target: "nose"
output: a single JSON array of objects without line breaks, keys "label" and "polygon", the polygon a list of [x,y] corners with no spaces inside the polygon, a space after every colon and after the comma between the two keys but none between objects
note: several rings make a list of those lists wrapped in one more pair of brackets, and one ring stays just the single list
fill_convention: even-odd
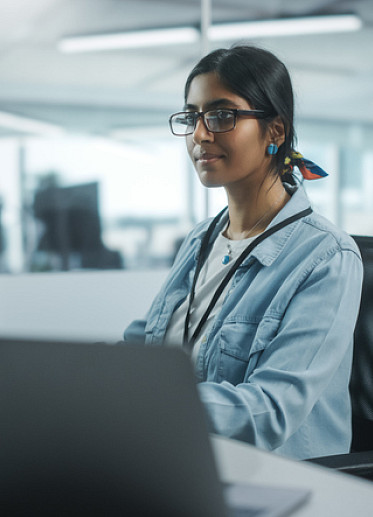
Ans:
[{"label": "nose", "polygon": [[195,144],[199,144],[204,141],[213,141],[214,137],[214,133],[208,130],[207,126],[206,125],[202,116],[201,116],[197,119],[195,128],[193,134],[193,141]]}]

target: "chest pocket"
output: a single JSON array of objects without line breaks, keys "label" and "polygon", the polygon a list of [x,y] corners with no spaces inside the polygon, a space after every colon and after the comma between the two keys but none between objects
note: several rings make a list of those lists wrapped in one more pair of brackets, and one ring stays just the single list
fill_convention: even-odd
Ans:
[{"label": "chest pocket", "polygon": [[276,334],[279,326],[279,319],[265,317],[259,323],[244,321],[225,322],[220,332],[219,355],[217,373],[217,382],[227,381],[234,385],[244,382],[247,382],[250,375],[256,367],[260,358],[262,351],[266,349]]}]

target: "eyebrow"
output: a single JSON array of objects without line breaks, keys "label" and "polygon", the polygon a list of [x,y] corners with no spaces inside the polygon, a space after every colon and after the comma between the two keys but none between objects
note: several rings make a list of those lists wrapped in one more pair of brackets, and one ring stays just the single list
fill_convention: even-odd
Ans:
[{"label": "eyebrow", "polygon": [[[237,107],[237,106],[232,100],[224,98],[220,98],[222,99],[217,99],[206,103],[205,108],[208,110],[214,108],[216,108],[222,106]],[[192,104],[185,104],[183,109],[185,110],[189,110],[198,111],[197,106]]]}]

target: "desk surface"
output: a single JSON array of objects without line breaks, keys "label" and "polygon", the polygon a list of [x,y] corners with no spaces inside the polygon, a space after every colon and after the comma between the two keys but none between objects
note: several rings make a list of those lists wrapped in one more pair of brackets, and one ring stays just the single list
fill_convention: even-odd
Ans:
[{"label": "desk surface", "polygon": [[261,451],[250,445],[216,436],[212,436],[212,442],[216,454],[219,472],[223,481],[240,482],[247,482],[265,485],[309,488],[312,492],[310,500],[291,515],[295,517],[351,517],[352,515],[367,516],[373,515],[373,482],[362,480],[349,475],[337,472],[312,464],[290,460],[265,451]]}]

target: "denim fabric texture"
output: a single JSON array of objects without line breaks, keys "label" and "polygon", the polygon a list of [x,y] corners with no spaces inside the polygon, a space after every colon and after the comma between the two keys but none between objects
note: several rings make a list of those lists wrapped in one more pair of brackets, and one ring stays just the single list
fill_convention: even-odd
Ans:
[{"label": "denim fabric texture", "polygon": [[[354,328],[359,308],[363,270],[359,251],[351,237],[315,212],[285,227],[259,244],[236,271],[230,290],[199,351],[195,364],[199,392],[206,410],[211,432],[247,442],[283,455],[299,459],[349,452],[351,437],[351,412],[348,388],[352,360]],[[184,241],[167,278],[144,320],[135,321],[124,332],[124,341],[161,345],[172,313],[189,294],[202,238],[209,224],[209,220],[199,224]],[[271,226],[308,207],[310,203],[303,187],[299,186],[286,205],[271,222]],[[212,242],[226,224],[228,216],[226,211],[211,238]]]}]

